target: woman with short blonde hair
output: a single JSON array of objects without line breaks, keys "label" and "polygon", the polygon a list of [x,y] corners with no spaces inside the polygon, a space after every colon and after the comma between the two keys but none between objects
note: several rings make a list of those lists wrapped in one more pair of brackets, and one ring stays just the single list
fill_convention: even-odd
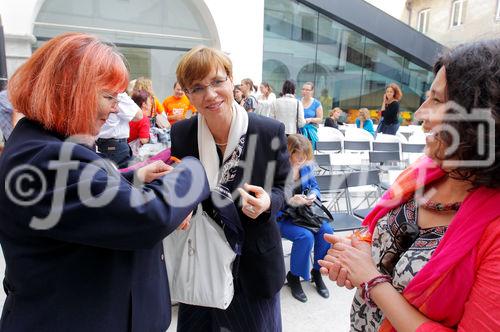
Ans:
[{"label": "woman with short blonde hair", "polygon": [[375,132],[374,128],[373,123],[370,116],[370,111],[366,108],[363,108],[359,109],[359,115],[357,119],[356,120],[356,124],[357,128],[359,128],[363,129],[367,131],[374,136],[375,136]]},{"label": "woman with short blonde hair", "polygon": [[[172,154],[179,158],[193,156],[201,160],[207,172],[212,190],[222,188],[229,193],[224,197],[231,197],[223,212],[210,208],[205,211],[223,225],[230,219],[243,228],[244,232],[226,233],[227,240],[234,245],[233,250],[239,254],[235,265],[234,294],[232,301],[225,310],[179,303],[178,331],[202,330],[207,331],[281,331],[280,290],[286,277],[279,228],[276,221],[276,216],[285,199],[284,191],[286,179],[290,169],[286,144],[284,126],[276,121],[247,111],[234,100],[232,62],[222,51],[200,45],[186,53],[180,61],[176,72],[178,80],[198,112],[198,116],[174,124],[172,128]],[[243,167],[238,167],[241,159],[250,166],[244,171],[249,177],[243,181]],[[205,201],[203,206],[217,206],[211,198]]]}]

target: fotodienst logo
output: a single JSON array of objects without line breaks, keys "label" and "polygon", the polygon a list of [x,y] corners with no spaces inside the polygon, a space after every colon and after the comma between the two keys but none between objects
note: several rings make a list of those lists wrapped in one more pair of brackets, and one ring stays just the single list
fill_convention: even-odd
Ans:
[{"label": "fotodienst logo", "polygon": [[[495,121],[492,115],[491,109],[485,108],[472,108],[470,113],[463,107],[455,102],[449,101],[444,106],[449,111],[442,116],[442,123],[436,126],[432,129],[433,133],[447,134],[451,140],[444,152],[445,158],[442,162],[443,168],[478,168],[491,166],[495,161]],[[464,139],[461,140],[462,135],[471,135],[467,132],[458,132],[457,127],[468,127],[474,129],[471,131],[476,133],[476,147],[469,147],[476,150],[469,155],[476,155],[476,159],[463,160],[456,158],[447,158],[455,153],[461,146]],[[464,122],[466,126],[454,126],[453,123],[458,124]]]}]

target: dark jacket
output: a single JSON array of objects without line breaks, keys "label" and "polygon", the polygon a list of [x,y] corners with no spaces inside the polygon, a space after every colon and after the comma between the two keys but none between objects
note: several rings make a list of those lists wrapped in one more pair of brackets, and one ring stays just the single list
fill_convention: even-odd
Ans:
[{"label": "dark jacket", "polygon": [[[245,233],[245,237],[237,273],[237,281],[248,296],[262,298],[270,298],[278,292],[283,285],[285,277],[285,270],[280,231],[276,221],[276,215],[283,206],[284,202],[284,189],[287,177],[290,170],[286,139],[284,132],[284,125],[274,120],[256,115],[248,112],[249,120],[245,146],[242,156],[241,161],[249,162],[253,157],[252,170],[246,182],[250,184],[263,187],[270,194],[271,202],[270,211],[262,214],[255,220],[249,218],[241,212],[239,197],[235,200]],[[197,129],[198,116],[175,123],[171,130],[172,150],[172,155],[179,158],[190,156],[198,157]],[[266,180],[266,173],[273,172],[273,168],[275,173],[269,175]],[[256,146],[255,151],[251,151],[251,146]],[[235,179],[236,183],[240,183],[240,179]]]},{"label": "dark jacket", "polygon": [[343,126],[345,124],[343,123],[335,120],[330,117],[329,117],[325,119],[324,127],[331,127],[337,129],[339,129],[339,126]]},{"label": "dark jacket", "polygon": [[[144,186],[132,187],[133,173],[121,175],[114,169],[106,170],[101,159],[92,149],[80,144],[63,143],[63,138],[44,129],[34,122],[24,119],[16,126],[0,159],[0,183],[5,184],[0,187],[0,239],[6,263],[6,274],[4,282],[7,297],[3,310],[0,331],[86,331],[147,331],[164,332],[170,324],[170,299],[161,240],[176,228],[199,201],[208,198],[208,185],[203,170],[198,177],[182,165],[171,173]],[[175,198],[174,193],[181,197],[193,182],[204,188],[197,202],[193,202],[174,208],[169,205]],[[23,179],[24,192],[33,189],[30,196],[12,199],[16,192],[15,179],[21,179],[20,172],[14,172],[16,167],[30,167],[39,171],[40,177],[32,172],[32,181],[28,176]],[[51,225],[45,224],[34,218],[45,219],[51,211],[61,215]],[[64,202],[57,202],[56,197],[63,197]],[[109,198],[109,202],[98,202],[103,198]],[[71,159],[63,157],[69,151]],[[63,174],[68,170],[66,180]],[[57,184],[56,179],[64,180]],[[27,204],[29,198],[33,203]],[[104,207],[88,207],[92,205]]]},{"label": "dark jacket", "polygon": [[400,105],[398,101],[394,100],[390,104],[386,104],[385,110],[382,112],[383,122],[388,125],[391,124],[395,124],[399,123],[399,119],[398,118],[400,109]]}]

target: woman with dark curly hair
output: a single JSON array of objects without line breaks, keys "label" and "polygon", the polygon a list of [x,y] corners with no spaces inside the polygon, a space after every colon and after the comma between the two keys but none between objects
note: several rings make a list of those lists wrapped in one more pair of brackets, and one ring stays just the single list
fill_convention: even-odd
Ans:
[{"label": "woman with dark curly hair", "polygon": [[334,245],[321,263],[323,272],[340,285],[358,288],[351,309],[351,331],[499,331],[500,293],[500,218],[499,136],[494,134],[500,130],[500,39],[459,46],[440,57],[434,67],[435,78],[429,96],[416,113],[415,117],[423,122],[423,128],[429,133],[426,144],[426,155],[404,171],[365,220],[366,230],[355,232],[351,239],[342,239],[337,236],[324,236]]}]

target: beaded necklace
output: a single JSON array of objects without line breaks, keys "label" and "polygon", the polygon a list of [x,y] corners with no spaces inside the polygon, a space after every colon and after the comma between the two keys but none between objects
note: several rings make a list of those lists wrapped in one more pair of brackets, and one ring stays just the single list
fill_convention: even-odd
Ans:
[{"label": "beaded necklace", "polygon": [[430,200],[420,199],[418,203],[422,207],[428,210],[439,212],[458,211],[460,207],[462,202],[445,203],[445,204],[438,202],[437,202]]}]

